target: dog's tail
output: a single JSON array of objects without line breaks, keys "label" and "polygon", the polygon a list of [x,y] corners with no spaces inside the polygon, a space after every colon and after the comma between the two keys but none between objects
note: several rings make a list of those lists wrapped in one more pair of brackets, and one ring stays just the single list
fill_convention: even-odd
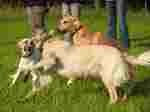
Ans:
[{"label": "dog's tail", "polygon": [[125,57],[126,61],[133,65],[139,65],[146,66],[150,66],[150,51],[147,51],[143,53],[138,55],[139,56],[130,56],[126,55]]}]

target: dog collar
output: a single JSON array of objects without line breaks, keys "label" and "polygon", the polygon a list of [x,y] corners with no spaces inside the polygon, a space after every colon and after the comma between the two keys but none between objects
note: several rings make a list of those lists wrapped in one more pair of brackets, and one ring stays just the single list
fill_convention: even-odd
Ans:
[{"label": "dog collar", "polygon": [[26,55],[22,56],[22,57],[26,58],[31,56],[32,54],[31,52],[29,55],[25,56]]}]

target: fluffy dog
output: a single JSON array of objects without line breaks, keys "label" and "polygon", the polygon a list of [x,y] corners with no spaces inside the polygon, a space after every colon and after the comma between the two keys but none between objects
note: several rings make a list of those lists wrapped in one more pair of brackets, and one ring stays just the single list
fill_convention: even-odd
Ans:
[{"label": "fluffy dog", "polygon": [[43,47],[42,59],[39,63],[35,65],[32,69],[37,70],[42,67],[44,71],[55,72],[56,72],[61,76],[66,78],[69,79],[68,83],[72,83],[72,81],[77,79],[79,78],[83,79],[92,78],[102,80],[104,84],[108,91],[110,98],[110,102],[112,103],[116,103],[119,99],[118,93],[117,92],[117,88],[121,86],[121,84],[129,80],[130,80],[130,68],[129,64],[134,65],[140,64],[141,65],[150,65],[148,56],[150,56],[150,52],[147,52],[137,57],[124,55],[121,51],[116,48],[105,45],[95,45],[77,46],[73,46],[68,49],[66,49],[63,45],[58,47],[54,46],[54,48],[51,43],[47,42],[46,42]]},{"label": "fluffy dog", "polygon": [[105,44],[113,46],[118,46],[118,43],[114,40],[110,40],[106,39],[106,38],[103,34],[102,32],[90,32],[86,26],[82,24],[78,18],[77,17],[69,16],[64,16],[60,21],[60,23],[58,25],[58,30],[61,32],[69,32],[73,35],[72,39],[73,37],[73,42],[74,44],[79,46],[82,45],[90,45]]},{"label": "fluffy dog", "polygon": [[[44,87],[44,86],[48,84],[49,78],[48,76],[37,76],[39,75],[38,72],[33,70],[32,67],[33,66],[39,62],[41,58],[41,53],[40,49],[36,48],[35,43],[34,45],[33,39],[26,39],[28,38],[24,39],[18,42],[17,46],[21,49],[21,56],[18,67],[16,74],[11,76],[9,76],[13,79],[10,85],[11,88],[21,76],[22,77],[23,77],[27,75],[31,74],[32,78],[32,81],[33,85],[32,92],[30,93],[35,93],[35,91],[37,91]],[[28,94],[27,96],[29,96]],[[39,85],[41,86],[38,86]]]},{"label": "fluffy dog", "polygon": [[[13,86],[21,75],[24,75],[22,74],[26,75],[30,72],[31,72],[30,70],[30,66],[35,64],[39,62],[41,57],[41,53],[40,53],[39,49],[36,48],[34,42],[30,39],[24,39],[20,41],[19,41],[17,45],[17,47],[21,49],[21,56],[18,67],[17,71],[15,75],[11,76],[13,79],[12,84],[11,82],[11,86]],[[33,78],[34,81],[37,77],[36,75],[33,74],[35,73],[30,73],[32,74]]]}]

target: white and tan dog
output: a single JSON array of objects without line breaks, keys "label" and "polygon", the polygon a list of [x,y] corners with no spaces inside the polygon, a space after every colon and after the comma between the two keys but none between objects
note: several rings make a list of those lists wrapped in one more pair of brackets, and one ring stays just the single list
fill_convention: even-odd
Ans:
[{"label": "white and tan dog", "polygon": [[68,49],[67,50],[63,44],[62,43],[60,47],[53,46],[51,42],[46,42],[43,47],[42,58],[40,62],[33,67],[33,69],[37,70],[42,67],[45,72],[49,70],[49,72],[54,71],[58,73],[58,75],[59,75],[68,79],[68,84],[72,83],[72,81],[77,79],[79,78],[83,79],[92,78],[101,79],[103,82],[108,91],[110,98],[110,102],[112,103],[116,103],[119,99],[119,97],[117,91],[117,87],[121,87],[119,86],[126,81],[130,80],[130,64],[133,65],[138,65],[136,64],[145,65],[150,65],[148,56],[150,56],[150,52],[149,51],[137,57],[124,55],[121,51],[116,48],[105,45],[95,45],[77,46],[73,46]]},{"label": "white and tan dog", "polygon": [[[41,58],[41,52],[39,48],[36,48],[35,44],[33,40],[34,39],[30,39],[26,38],[27,39],[24,39],[18,42],[17,46],[21,49],[21,56],[18,67],[16,74],[15,74],[11,76],[9,76],[13,79],[10,85],[11,88],[21,76],[22,77],[23,77],[30,74],[32,77],[32,82],[33,86],[31,94],[32,93],[33,93],[44,87],[43,81],[42,83],[41,80],[44,81],[45,85],[46,83],[47,85],[49,77],[47,76],[37,76],[39,75],[37,71],[33,70],[32,67],[33,66],[39,62]],[[40,85],[40,86],[37,85],[41,84]]]}]

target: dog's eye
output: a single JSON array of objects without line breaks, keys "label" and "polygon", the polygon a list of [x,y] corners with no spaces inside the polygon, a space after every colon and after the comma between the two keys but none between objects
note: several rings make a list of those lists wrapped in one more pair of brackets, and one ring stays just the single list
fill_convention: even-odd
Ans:
[{"label": "dog's eye", "polygon": [[69,22],[67,22],[67,21],[63,21],[64,24]]},{"label": "dog's eye", "polygon": [[30,45],[33,45],[34,44],[32,40],[30,43]]}]

